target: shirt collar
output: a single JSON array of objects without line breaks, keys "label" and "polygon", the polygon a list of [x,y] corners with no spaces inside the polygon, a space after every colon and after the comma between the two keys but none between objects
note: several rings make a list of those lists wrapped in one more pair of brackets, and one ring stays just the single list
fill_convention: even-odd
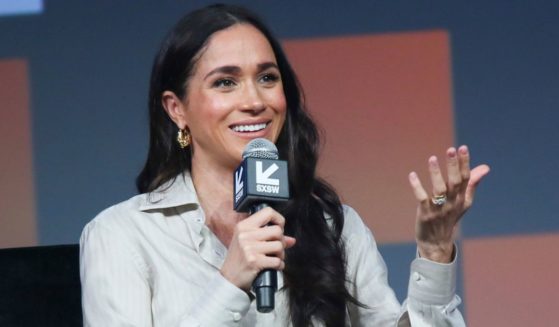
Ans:
[{"label": "shirt collar", "polygon": [[155,209],[161,209],[175,207],[192,204],[199,207],[199,203],[193,183],[189,172],[185,172],[178,175],[173,179],[165,183],[152,192],[144,194],[145,196],[138,210],[145,211]]}]

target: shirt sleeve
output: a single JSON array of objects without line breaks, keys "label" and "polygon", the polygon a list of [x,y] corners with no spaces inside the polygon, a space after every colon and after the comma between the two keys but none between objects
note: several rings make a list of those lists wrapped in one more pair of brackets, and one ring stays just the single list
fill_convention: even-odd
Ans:
[{"label": "shirt sleeve", "polygon": [[[82,300],[84,327],[111,326],[143,327],[153,326],[152,307],[152,290],[149,266],[141,255],[141,249],[129,234],[130,226],[126,226],[113,211],[109,209],[91,222],[84,228],[80,240],[80,273],[82,288]],[[205,289],[196,303],[184,307],[185,314],[177,318],[171,325],[177,327],[238,326],[250,308],[251,302],[248,295],[225,279],[221,274],[217,273],[208,277]]]},{"label": "shirt sleeve", "polygon": [[134,252],[125,236],[120,234],[117,229],[109,228],[93,220],[84,228],[80,241],[80,273],[82,289],[82,300],[84,327],[111,326],[152,326],[151,307],[151,292],[148,282],[147,267],[141,263],[140,257]]},{"label": "shirt sleeve", "polygon": [[403,306],[407,311],[407,318],[411,322],[400,326],[465,326],[464,320],[460,312],[457,308],[461,301],[460,297],[455,294],[456,283],[457,257],[457,251],[455,251],[455,255],[452,262],[448,264],[443,264],[420,258],[416,258],[411,265],[411,272],[408,289],[408,297]]},{"label": "shirt sleeve", "polygon": [[373,235],[355,211],[349,207],[344,207],[344,214],[345,218],[343,236],[346,242],[347,265],[349,284],[348,288],[356,299],[366,307],[350,305],[349,312],[352,326],[396,326],[400,327],[411,326],[415,327],[440,326],[465,326],[464,320],[457,307],[461,302],[459,297],[455,295],[456,271],[456,259],[449,264],[440,264],[421,258],[416,259],[412,262],[408,293],[408,297],[403,305],[399,304],[393,291],[388,284],[386,265],[379,252]]},{"label": "shirt sleeve", "polygon": [[243,291],[232,284],[220,274],[216,274],[208,283],[204,294],[199,300],[199,305],[194,306],[190,312],[181,319],[180,327],[204,326],[240,326],[241,320],[247,313],[250,307],[251,302],[249,296]]}]

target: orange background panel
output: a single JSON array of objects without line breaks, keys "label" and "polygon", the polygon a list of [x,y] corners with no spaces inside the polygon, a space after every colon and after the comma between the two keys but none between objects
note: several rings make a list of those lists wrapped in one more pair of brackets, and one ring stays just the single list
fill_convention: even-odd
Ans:
[{"label": "orange background panel", "polygon": [[550,235],[505,237],[463,241],[464,286],[467,305],[466,310],[466,315],[470,326],[505,326],[509,327],[540,326],[557,326],[557,319],[555,314],[559,305],[559,263],[555,249],[559,248],[559,233]]},{"label": "orange background panel", "polygon": [[1,155],[0,168],[0,248],[37,245],[33,175],[32,170],[32,160],[31,125],[30,121],[27,65],[25,60],[1,60],[0,65],[0,140],[0,151]]},{"label": "orange background panel", "polygon": [[414,240],[414,221],[416,204],[407,177],[410,171],[418,171],[423,180],[426,189],[431,191],[427,173],[427,158],[433,154],[441,155],[454,141],[452,106],[449,37],[445,31],[418,32],[332,38],[293,40],[284,43],[288,55],[304,87],[308,107],[326,135],[326,143],[321,159],[320,174],[332,183],[343,197],[343,201],[354,207],[373,230],[379,242],[408,242]]}]

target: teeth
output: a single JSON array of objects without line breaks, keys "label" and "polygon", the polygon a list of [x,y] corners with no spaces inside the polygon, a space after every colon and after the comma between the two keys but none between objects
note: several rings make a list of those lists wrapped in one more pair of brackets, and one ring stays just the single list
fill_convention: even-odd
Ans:
[{"label": "teeth", "polygon": [[262,124],[244,125],[237,125],[231,128],[235,131],[238,132],[252,132],[261,130],[265,128],[267,124],[265,123],[260,123]]}]

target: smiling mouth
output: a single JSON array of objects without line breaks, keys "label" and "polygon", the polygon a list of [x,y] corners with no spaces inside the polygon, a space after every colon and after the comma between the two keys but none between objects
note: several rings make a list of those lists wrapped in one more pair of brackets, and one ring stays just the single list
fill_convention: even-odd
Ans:
[{"label": "smiling mouth", "polygon": [[230,127],[233,131],[238,132],[257,132],[264,129],[268,126],[269,122],[268,123],[248,124],[239,125],[235,125]]}]

